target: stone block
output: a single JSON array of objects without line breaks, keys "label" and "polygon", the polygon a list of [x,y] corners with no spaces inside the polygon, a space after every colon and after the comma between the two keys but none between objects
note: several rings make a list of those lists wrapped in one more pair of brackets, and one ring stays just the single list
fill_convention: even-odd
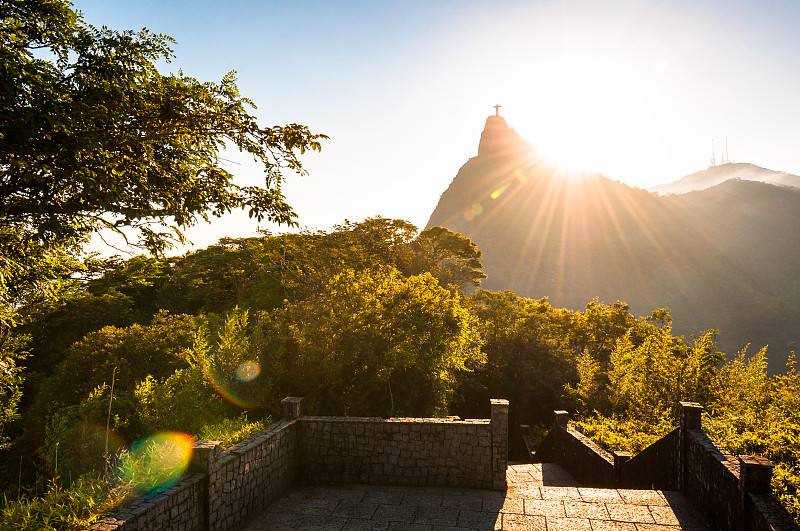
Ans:
[{"label": "stone block", "polygon": [[199,440],[194,442],[193,447],[191,463],[189,469],[192,472],[202,473],[208,475],[212,473],[218,462],[221,455],[221,441],[211,441]]},{"label": "stone block", "polygon": [[303,399],[302,397],[285,397],[281,402],[283,414],[283,418],[287,420],[291,420],[299,418],[301,415],[301,403]]},{"label": "stone block", "polygon": [[701,418],[701,414],[704,408],[700,404],[692,402],[680,402],[680,426],[682,430],[691,429],[701,429],[702,425]]},{"label": "stone block", "polygon": [[562,410],[555,410],[554,413],[554,427],[561,427],[566,429],[569,418],[569,412]]},{"label": "stone block", "polygon": [[767,458],[760,456],[751,456],[743,455],[738,458],[740,473],[739,471],[740,487],[743,493],[751,492],[761,494],[767,494],[771,492],[771,481],[773,469],[773,465]]}]

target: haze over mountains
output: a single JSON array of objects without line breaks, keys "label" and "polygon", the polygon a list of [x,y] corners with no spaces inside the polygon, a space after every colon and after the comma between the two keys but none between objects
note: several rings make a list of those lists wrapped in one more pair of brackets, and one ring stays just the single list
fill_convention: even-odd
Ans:
[{"label": "haze over mountains", "polygon": [[736,179],[763,182],[781,186],[788,186],[800,188],[800,176],[771,170],[747,163],[728,163],[715,166],[688,175],[672,183],[663,184],[652,187],[648,190],[662,194],[679,194],[707,188],[731,179]]},{"label": "haze over mountains", "polygon": [[[477,155],[466,162],[442,196],[427,225],[441,225],[470,237],[484,254],[485,288],[492,290],[510,289],[525,297],[548,297],[553,306],[580,310],[595,296],[605,303],[627,302],[636,315],[649,315],[655,308],[670,307],[674,322],[674,332],[687,335],[712,328],[721,330],[717,345],[730,356],[751,342],[750,353],[767,344],[771,372],[782,371],[790,351],[800,346],[800,186],[800,178],[748,164],[725,164],[692,174],[668,187],[657,187],[665,196],[625,185],[598,174],[566,171],[547,161],[499,116],[488,117]],[[678,194],[676,190],[696,190]]]}]

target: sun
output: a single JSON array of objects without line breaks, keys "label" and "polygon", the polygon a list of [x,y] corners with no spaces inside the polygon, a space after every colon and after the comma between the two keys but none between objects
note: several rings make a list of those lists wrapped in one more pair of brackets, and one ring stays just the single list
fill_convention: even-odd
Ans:
[{"label": "sun", "polygon": [[658,93],[650,85],[649,73],[628,67],[624,63],[587,57],[579,58],[569,57],[553,61],[544,67],[538,66],[530,76],[530,86],[535,87],[524,104],[529,123],[514,123],[514,127],[552,161],[565,168],[595,172],[636,185],[644,184],[647,180],[646,169],[653,164],[654,151],[667,144],[673,131],[663,125],[670,123]]}]

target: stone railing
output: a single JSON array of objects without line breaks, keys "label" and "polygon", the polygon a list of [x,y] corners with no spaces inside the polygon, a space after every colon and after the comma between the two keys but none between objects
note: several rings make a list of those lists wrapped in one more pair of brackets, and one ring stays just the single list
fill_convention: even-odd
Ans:
[{"label": "stone railing", "polygon": [[196,441],[188,474],[173,486],[157,494],[144,496],[115,514],[105,517],[91,527],[91,531],[137,531],[170,529],[201,530],[214,530],[237,529],[243,527],[252,516],[285,491],[295,479],[296,457],[297,420],[284,418],[223,452],[218,441]]},{"label": "stone railing", "polygon": [[[635,456],[622,451],[612,455],[604,451],[578,431],[567,426],[567,412],[557,411],[555,425],[531,457],[534,462],[555,462],[572,474],[581,485],[589,487],[610,487],[640,489],[679,490],[702,511],[722,531],[799,530],[797,526],[771,491],[772,464],[763,457],[741,456],[737,459],[732,457],[701,428],[702,405],[681,401],[680,426]],[[523,426],[523,435],[530,450],[531,444]]]},{"label": "stone railing", "polygon": [[301,398],[288,397],[282,401],[284,418],[224,452],[217,441],[196,441],[190,471],[178,483],[158,494],[144,497],[91,527],[92,531],[139,531],[169,529],[202,530],[223,530],[244,528],[249,520],[298,480],[324,482],[477,488],[505,490],[508,446],[508,400],[491,400],[491,419],[461,420],[456,418],[436,419],[397,418],[305,417],[301,415]]},{"label": "stone railing", "polygon": [[614,486],[614,457],[584,435],[568,425],[568,413],[564,411],[554,411],[555,418],[553,427],[539,446],[534,455],[534,461],[539,462],[554,462],[569,470],[574,477],[585,485],[600,488],[609,488]]}]

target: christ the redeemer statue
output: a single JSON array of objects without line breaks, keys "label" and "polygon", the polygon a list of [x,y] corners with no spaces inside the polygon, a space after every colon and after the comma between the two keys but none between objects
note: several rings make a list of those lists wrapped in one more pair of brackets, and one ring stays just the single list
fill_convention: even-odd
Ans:
[{"label": "christ the redeemer statue", "polygon": [[499,116],[499,108],[502,106],[498,104],[494,106],[496,112],[496,116],[500,117]]}]

